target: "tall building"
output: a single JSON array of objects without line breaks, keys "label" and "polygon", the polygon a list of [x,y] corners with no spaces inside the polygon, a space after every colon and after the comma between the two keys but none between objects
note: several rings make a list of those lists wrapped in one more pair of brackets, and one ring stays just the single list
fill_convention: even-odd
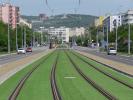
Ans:
[{"label": "tall building", "polygon": [[50,27],[48,31],[48,33],[50,36],[54,36],[57,37],[57,38],[62,40],[62,42],[64,42],[68,43],[69,41],[69,28],[63,27],[58,28]]},{"label": "tall building", "polygon": [[106,17],[103,21],[103,23],[104,29],[105,27],[107,30],[107,27],[109,32],[113,31],[116,26],[118,27],[122,25],[122,22],[121,15],[113,15],[115,16],[110,16]]},{"label": "tall building", "polygon": [[0,21],[1,19],[4,23],[8,24],[7,23],[11,24],[9,25],[13,27],[11,28],[16,28],[17,23],[19,23],[19,15],[20,17],[19,12],[19,7],[13,6],[12,5],[7,3],[8,4],[4,4],[0,5]]},{"label": "tall building", "polygon": [[95,19],[95,25],[96,27],[101,26],[103,25],[103,21],[105,17],[103,16],[101,16],[97,19]]},{"label": "tall building", "polygon": [[133,24],[133,10],[128,10],[126,13],[122,14],[122,24]]}]

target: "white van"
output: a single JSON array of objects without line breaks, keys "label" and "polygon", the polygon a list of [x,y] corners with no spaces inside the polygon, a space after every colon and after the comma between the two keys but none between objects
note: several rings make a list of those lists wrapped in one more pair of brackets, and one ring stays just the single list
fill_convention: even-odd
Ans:
[{"label": "white van", "polygon": [[108,55],[116,55],[117,53],[116,49],[114,47],[110,47],[107,52]]}]

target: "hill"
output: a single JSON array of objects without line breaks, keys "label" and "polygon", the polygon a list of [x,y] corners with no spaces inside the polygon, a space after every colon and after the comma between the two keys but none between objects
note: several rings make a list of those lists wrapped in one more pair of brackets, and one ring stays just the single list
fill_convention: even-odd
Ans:
[{"label": "hill", "polygon": [[39,16],[24,16],[23,14],[22,18],[26,19],[31,22],[32,21],[34,22],[33,27],[36,28],[41,27],[39,26],[44,26],[45,28],[52,27],[57,27],[64,26],[72,28],[73,27],[87,27],[94,24],[94,20],[98,17],[90,15],[73,14],[63,14],[61,15],[57,15],[49,17],[47,20],[40,21],[40,20]]}]

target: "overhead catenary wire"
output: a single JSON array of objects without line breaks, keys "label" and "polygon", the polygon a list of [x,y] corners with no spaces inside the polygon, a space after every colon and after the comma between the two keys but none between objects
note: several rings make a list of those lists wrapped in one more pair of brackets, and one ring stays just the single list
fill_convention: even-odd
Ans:
[{"label": "overhead catenary wire", "polygon": [[[54,12],[54,8],[53,10],[49,5],[48,0],[45,0],[45,3],[48,9],[53,13]],[[74,8],[75,13],[77,13],[77,12],[79,9],[81,4],[81,0],[78,0],[78,6]]]},{"label": "overhead catenary wire", "polygon": [[75,7],[74,12],[75,10],[75,15],[79,9],[81,4],[81,0],[78,0],[78,5],[79,6]]},{"label": "overhead catenary wire", "polygon": [[52,13],[53,15],[53,10],[49,5],[48,0],[45,0],[45,3],[47,7]]}]

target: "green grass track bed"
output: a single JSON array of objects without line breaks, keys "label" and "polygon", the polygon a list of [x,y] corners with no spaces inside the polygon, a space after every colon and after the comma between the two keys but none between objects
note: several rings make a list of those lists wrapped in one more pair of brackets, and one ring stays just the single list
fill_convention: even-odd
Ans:
[{"label": "green grass track bed", "polygon": [[63,100],[106,100],[106,98],[95,89],[82,78],[76,71],[71,63],[68,58],[63,51],[60,51],[59,61],[57,65],[56,74],[56,78],[58,87]]},{"label": "green grass track bed", "polygon": [[19,96],[18,99],[19,100],[39,100],[37,99],[42,100],[52,100],[53,97],[52,96],[51,88],[50,83],[50,76],[52,67],[55,60],[55,58],[57,54],[55,52],[55,54],[49,57],[45,62],[41,64],[37,70],[32,74],[32,77],[29,77],[29,78],[21,91]]},{"label": "green grass track bed", "polygon": [[68,54],[72,57],[72,58],[74,61],[78,66],[85,74],[86,75],[89,77],[98,84],[113,95],[117,97],[118,99],[123,100],[133,100],[133,89],[131,89],[121,84],[110,78],[99,72],[93,68],[91,67],[87,64],[82,61],[71,53]]},{"label": "green grass track bed", "polygon": [[[23,86],[22,91],[21,90],[19,97],[18,95],[18,100],[37,100],[38,96],[39,97],[41,98],[38,100],[44,100],[45,97],[46,99],[47,100],[52,100],[52,96],[51,89],[49,82],[49,78],[50,72],[52,65],[53,62],[55,58],[56,53],[55,53],[51,55],[44,63],[39,66],[37,70],[35,70],[26,82],[27,83]],[[18,72],[7,80],[1,85],[0,86],[0,100],[8,100],[8,98],[17,85],[20,80],[27,72],[31,70],[36,63],[38,63],[44,59],[48,56],[50,55],[47,55],[45,56],[32,64],[28,66],[22,70]]]},{"label": "green grass track bed", "polygon": [[96,62],[92,60],[87,58],[87,57],[82,56],[78,53],[74,53],[79,56],[90,63],[94,65],[96,66],[94,67],[97,67],[106,72],[111,74],[115,77],[121,80],[126,82],[131,85],[133,85],[133,78],[130,77],[125,75],[110,68],[101,64]]}]

